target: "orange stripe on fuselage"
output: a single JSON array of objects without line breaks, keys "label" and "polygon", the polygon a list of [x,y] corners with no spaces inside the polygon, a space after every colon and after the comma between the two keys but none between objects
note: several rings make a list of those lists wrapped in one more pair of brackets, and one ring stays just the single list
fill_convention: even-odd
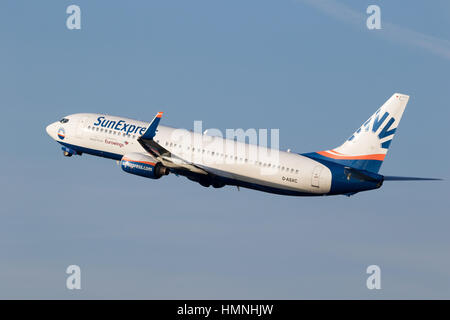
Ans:
[{"label": "orange stripe on fuselage", "polygon": [[334,159],[349,160],[376,160],[383,161],[385,157],[385,154],[379,154],[363,155],[357,156],[337,155],[333,154],[327,151],[319,151],[317,153],[323,156]]},{"label": "orange stripe on fuselage", "polygon": [[125,158],[123,159],[122,160],[122,161],[126,161],[140,163],[147,164],[153,166],[154,166],[157,164],[155,163],[143,161],[138,161]]}]

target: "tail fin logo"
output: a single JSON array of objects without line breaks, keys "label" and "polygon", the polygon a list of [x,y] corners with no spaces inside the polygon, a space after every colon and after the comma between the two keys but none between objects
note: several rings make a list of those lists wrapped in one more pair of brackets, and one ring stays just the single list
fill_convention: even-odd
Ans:
[{"label": "tail fin logo", "polygon": [[317,155],[323,156],[334,161],[354,168],[366,170],[373,172],[378,172],[382,162],[385,158],[395,133],[408,101],[409,96],[397,93],[394,93],[382,106],[378,108],[374,114],[366,121],[341,145],[328,151],[316,152]]},{"label": "tail fin logo", "polygon": [[[372,132],[376,134],[377,131],[379,131],[378,136],[380,140],[395,134],[396,128],[391,128],[395,121],[395,117],[391,117],[387,122],[386,121],[389,117],[390,116],[389,112],[385,112],[380,118],[380,109],[362,125],[347,141],[351,141],[361,133],[362,131],[367,132],[371,129]],[[381,144],[381,148],[388,149],[392,139],[382,142]],[[380,128],[385,122],[387,123],[379,130]]]}]

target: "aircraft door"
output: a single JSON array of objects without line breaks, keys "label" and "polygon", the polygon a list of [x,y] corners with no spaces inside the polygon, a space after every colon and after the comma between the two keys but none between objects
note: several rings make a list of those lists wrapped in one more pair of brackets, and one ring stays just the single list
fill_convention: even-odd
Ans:
[{"label": "aircraft door", "polygon": [[77,130],[76,129],[77,134],[76,134],[78,138],[82,138],[84,130],[87,124],[87,119],[89,118],[84,117],[82,118],[80,118],[78,123]]}]

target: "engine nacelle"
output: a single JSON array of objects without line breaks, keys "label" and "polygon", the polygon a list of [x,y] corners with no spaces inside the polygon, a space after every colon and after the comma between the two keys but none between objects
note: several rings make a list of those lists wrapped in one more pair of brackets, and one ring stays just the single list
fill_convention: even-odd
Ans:
[{"label": "engine nacelle", "polygon": [[128,173],[136,175],[153,179],[159,179],[161,176],[169,174],[169,169],[156,160],[152,157],[148,155],[137,153],[130,153],[123,156],[120,163],[123,170]]}]

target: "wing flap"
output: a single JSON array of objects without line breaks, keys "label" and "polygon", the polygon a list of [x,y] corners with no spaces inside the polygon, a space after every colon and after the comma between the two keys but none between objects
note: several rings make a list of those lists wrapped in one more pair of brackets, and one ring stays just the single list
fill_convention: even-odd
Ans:
[{"label": "wing flap", "polygon": [[207,175],[208,172],[196,166],[173,154],[158,143],[153,139],[156,134],[159,123],[162,116],[163,112],[158,112],[158,113],[150,124],[145,133],[140,137],[137,140],[146,151],[152,155],[155,159],[159,161],[165,166],[172,169],[179,170],[185,170],[199,174]]}]

